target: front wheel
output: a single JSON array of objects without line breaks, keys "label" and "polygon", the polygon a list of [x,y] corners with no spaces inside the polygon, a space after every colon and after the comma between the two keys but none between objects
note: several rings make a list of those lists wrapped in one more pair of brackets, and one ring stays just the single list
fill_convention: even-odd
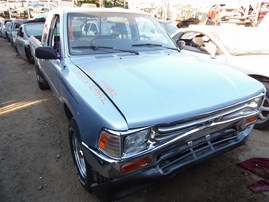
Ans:
[{"label": "front wheel", "polygon": [[36,67],[36,77],[37,83],[40,89],[42,90],[46,90],[50,89],[50,87],[47,82],[47,81],[44,76],[42,72],[40,70],[37,64]]},{"label": "front wheel", "polygon": [[268,84],[264,84],[266,88],[266,95],[265,100],[261,108],[260,115],[259,113],[259,118],[255,126],[255,129],[264,130],[269,130],[269,86]]},{"label": "front wheel", "polygon": [[80,133],[76,123],[74,119],[72,118],[70,121],[68,130],[69,134],[69,138],[70,146],[72,154],[73,159],[77,173],[77,175],[81,184],[89,191],[91,191],[91,184],[93,183],[92,176],[92,170],[85,159],[83,151],[80,137]]},{"label": "front wheel", "polygon": [[27,60],[29,63],[34,64],[34,57],[32,56],[30,48],[28,47],[29,48],[25,48],[25,52]]}]

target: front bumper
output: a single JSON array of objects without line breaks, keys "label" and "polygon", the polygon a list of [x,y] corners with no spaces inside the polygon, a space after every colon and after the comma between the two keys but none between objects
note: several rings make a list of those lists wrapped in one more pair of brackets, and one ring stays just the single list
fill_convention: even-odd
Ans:
[{"label": "front bumper", "polygon": [[94,151],[84,146],[84,155],[89,164],[103,176],[111,178],[109,182],[98,184],[94,184],[92,187],[93,192],[102,200],[111,200],[121,198],[142,188],[147,186],[162,177],[168,176],[187,167],[198,163],[244,144],[253,129],[253,125],[247,127],[242,131],[239,132],[234,129],[225,129],[211,134],[209,138],[208,134],[183,144],[179,141],[161,149],[157,150],[152,153],[146,154],[150,161],[147,165],[134,172],[127,175],[121,175],[119,173],[121,166],[131,161],[117,161],[105,158]]}]

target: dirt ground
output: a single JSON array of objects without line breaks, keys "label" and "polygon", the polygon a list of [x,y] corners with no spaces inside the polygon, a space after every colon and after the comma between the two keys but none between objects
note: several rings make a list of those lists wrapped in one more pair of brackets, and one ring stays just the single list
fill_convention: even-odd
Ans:
[{"label": "dirt ground", "polygon": [[[4,202],[21,201],[55,201],[59,202],[76,201],[99,201],[94,195],[85,191],[76,178],[67,136],[67,122],[61,103],[53,95],[51,91],[40,91],[36,84],[34,66],[16,56],[9,42],[0,37],[0,138],[0,201]],[[254,157],[268,157],[269,151],[269,132],[263,132],[254,130],[246,145],[226,153],[180,173],[176,176],[160,182],[153,186],[120,200],[124,202],[141,201],[164,201],[168,202],[173,201],[236,201],[243,202],[250,201],[269,202],[269,193],[252,193],[246,186],[260,180],[260,178],[236,165],[242,161]]]}]

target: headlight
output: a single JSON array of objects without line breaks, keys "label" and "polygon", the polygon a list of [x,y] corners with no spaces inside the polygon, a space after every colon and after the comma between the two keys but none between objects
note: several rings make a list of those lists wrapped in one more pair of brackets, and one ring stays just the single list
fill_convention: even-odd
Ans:
[{"label": "headlight", "polygon": [[248,105],[250,107],[255,108],[259,108],[262,104],[264,97],[265,96],[259,96],[261,97],[257,97],[252,100]]},{"label": "headlight", "polygon": [[141,131],[137,132],[136,132],[127,136],[124,141],[124,153],[128,155],[133,154],[134,154],[147,148],[147,143],[149,135],[150,130],[148,129],[144,130]]},{"label": "headlight", "polygon": [[259,109],[261,106],[263,102],[264,98],[264,96],[260,96],[258,97],[257,97],[249,101],[246,107],[242,110],[241,114],[244,115],[248,115],[249,113],[253,113],[254,110],[259,110]]}]

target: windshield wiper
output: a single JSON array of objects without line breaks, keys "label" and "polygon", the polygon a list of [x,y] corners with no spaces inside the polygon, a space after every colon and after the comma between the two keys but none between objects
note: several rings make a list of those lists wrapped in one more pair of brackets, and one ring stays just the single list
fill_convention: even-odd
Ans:
[{"label": "windshield wiper", "polygon": [[180,49],[178,48],[169,47],[161,45],[162,44],[148,43],[142,43],[140,44],[134,44],[131,46],[138,47],[146,46],[151,47],[160,47],[173,50],[180,52]]},{"label": "windshield wiper", "polygon": [[178,48],[169,47],[165,46],[161,46],[164,48],[174,50],[180,52],[182,51]]},{"label": "windshield wiper", "polygon": [[161,44],[149,43],[143,43],[139,44],[134,44],[132,45],[133,47],[138,46],[153,46],[162,47],[162,45]]},{"label": "windshield wiper", "polygon": [[107,46],[101,46],[92,45],[88,46],[76,46],[71,48],[79,48],[77,49],[82,48],[87,48],[87,49],[89,48],[93,50],[104,49],[109,49],[114,51],[118,51],[125,52],[134,53],[135,55],[139,55],[139,52],[134,50],[118,49],[113,47]]}]

